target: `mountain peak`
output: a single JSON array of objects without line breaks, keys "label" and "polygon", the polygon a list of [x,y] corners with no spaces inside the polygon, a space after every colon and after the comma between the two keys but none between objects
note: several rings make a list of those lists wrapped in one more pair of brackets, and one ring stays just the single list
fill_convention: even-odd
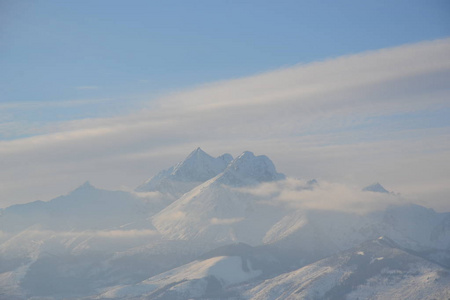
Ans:
[{"label": "mountain peak", "polygon": [[389,191],[384,188],[380,183],[376,182],[376,183],[370,185],[362,189],[362,191],[366,191],[382,193],[389,193]]},{"label": "mountain peak", "polygon": [[221,159],[212,157],[201,149],[202,148],[198,147],[194,151],[190,153],[186,159],[176,165],[170,175],[177,181],[199,182],[203,182],[215,176],[224,170],[226,166],[225,162]]},{"label": "mountain peak", "polygon": [[199,147],[196,148],[196,149],[189,154],[185,160],[187,160],[194,157],[211,157],[210,155],[205,152]]},{"label": "mountain peak", "polygon": [[285,175],[277,172],[273,163],[266,155],[255,156],[251,151],[245,151],[230,163],[221,178],[220,182],[231,185],[245,185],[245,182],[253,181],[254,182],[266,182],[279,180],[285,178]]},{"label": "mountain peak", "polygon": [[[233,158],[230,154],[224,154],[216,158],[211,156],[198,147],[193,151],[182,161],[168,169],[160,172],[156,175],[137,188],[136,191],[159,191],[165,193],[178,194],[182,194],[190,190],[195,186],[216,176],[224,170]],[[180,182],[184,184],[180,191],[175,192],[171,191],[175,188],[174,185],[181,186]]]}]

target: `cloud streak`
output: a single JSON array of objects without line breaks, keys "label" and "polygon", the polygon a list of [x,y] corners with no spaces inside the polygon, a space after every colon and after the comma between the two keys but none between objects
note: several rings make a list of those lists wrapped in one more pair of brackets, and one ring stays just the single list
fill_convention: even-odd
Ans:
[{"label": "cloud streak", "polygon": [[[195,147],[200,146],[215,156],[227,151],[237,155],[244,149],[271,156],[280,170],[297,177],[322,177],[333,181],[340,179],[357,185],[385,179],[397,187],[408,188],[417,185],[420,178],[428,184],[435,182],[449,170],[450,147],[448,139],[450,124],[440,115],[443,121],[437,125],[414,127],[418,120],[436,120],[439,111],[450,111],[448,83],[450,79],[450,38],[342,57],[273,71],[249,77],[213,83],[160,97],[150,106],[134,113],[112,118],[98,118],[62,123],[53,133],[9,141],[0,141],[0,178],[5,184],[0,190],[3,195],[0,206],[17,202],[31,201],[37,197],[45,199],[65,192],[77,182],[83,182],[87,179],[104,188],[113,188],[122,184],[134,187],[148,177],[180,160]],[[413,176],[410,169],[434,166],[439,163],[435,156],[442,160],[439,169],[428,168],[430,174]],[[445,188],[436,192],[443,195]],[[422,195],[427,194],[425,186]]]}]

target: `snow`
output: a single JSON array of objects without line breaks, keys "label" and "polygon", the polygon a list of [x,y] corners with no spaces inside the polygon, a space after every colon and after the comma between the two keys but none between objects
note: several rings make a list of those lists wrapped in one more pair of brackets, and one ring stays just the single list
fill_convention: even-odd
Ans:
[{"label": "snow", "polygon": [[[244,282],[259,276],[262,272],[259,270],[252,270],[250,265],[249,271],[244,271],[242,267],[243,262],[242,258],[234,256],[230,257],[220,256],[201,261],[196,261],[161,274],[148,279],[138,284],[130,286],[117,286],[108,291],[104,292],[101,296],[103,298],[129,298],[135,296],[144,295],[166,286],[172,286],[171,290],[186,290],[192,289],[192,284],[198,288],[196,280],[209,278],[211,275],[221,283],[222,287],[226,287],[235,284]],[[194,288],[191,296],[204,293],[205,286],[203,286],[203,290],[199,293]]]},{"label": "snow", "polygon": [[223,173],[216,178],[216,182],[231,186],[238,187],[273,181],[285,179],[285,174],[277,173],[274,165],[268,157],[263,155],[259,156],[255,156],[251,151],[246,151],[230,163]]},{"label": "snow", "polygon": [[375,257],[371,259],[370,264],[375,263],[373,262],[379,261],[384,259],[384,257]]},{"label": "snow", "polygon": [[[446,269],[394,247],[372,241],[363,244],[357,248],[322,260],[304,267],[298,270],[275,277],[243,288],[242,293],[248,299],[333,299],[446,299],[450,294],[450,274]],[[360,255],[361,252],[367,254],[364,256]],[[375,257],[372,260],[367,256]]]},{"label": "snow", "polygon": [[158,191],[166,194],[170,194],[178,197],[187,192],[196,186],[212,178],[225,170],[225,169],[232,160],[232,156],[229,154],[224,154],[216,158],[214,158],[206,153],[201,149],[197,147],[186,159],[174,166],[162,171],[136,188],[138,192]]},{"label": "snow", "polygon": [[448,299],[450,296],[450,285],[449,274],[442,276],[444,271],[440,271],[433,268],[419,266],[406,273],[393,273],[386,270],[379,276],[369,279],[366,284],[358,286],[355,290],[351,292],[347,295],[347,299],[351,300],[362,299],[415,299],[419,300],[424,299]]}]

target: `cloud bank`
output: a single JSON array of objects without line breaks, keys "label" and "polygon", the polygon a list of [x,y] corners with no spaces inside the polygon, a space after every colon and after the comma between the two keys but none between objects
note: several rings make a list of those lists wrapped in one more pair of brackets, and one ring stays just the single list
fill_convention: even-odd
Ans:
[{"label": "cloud bank", "polygon": [[264,198],[269,199],[270,205],[280,205],[285,206],[290,209],[309,210],[324,210],[339,211],[351,213],[364,214],[376,211],[381,211],[392,205],[400,205],[408,202],[400,196],[393,193],[388,194],[375,192],[363,192],[360,187],[345,184],[322,181],[314,185],[310,185],[305,181],[291,178],[281,181],[268,183],[264,183],[256,187],[241,189],[244,192]]},{"label": "cloud bank", "polygon": [[303,178],[319,177],[327,180],[363,186],[377,180],[408,196],[415,195],[428,205],[440,210],[450,210],[448,202],[450,174],[450,124],[449,120],[450,39],[444,39],[342,57],[276,70],[253,76],[208,84],[188,90],[176,92],[152,101],[145,107],[134,113],[112,118],[96,118],[59,123],[46,134],[0,142],[0,195],[0,207],[39,199],[46,200],[66,192],[87,179],[102,188],[135,187],[149,177],[180,160],[198,145],[215,156],[228,152],[236,155],[245,150],[268,155],[275,163],[278,169],[288,175]]}]

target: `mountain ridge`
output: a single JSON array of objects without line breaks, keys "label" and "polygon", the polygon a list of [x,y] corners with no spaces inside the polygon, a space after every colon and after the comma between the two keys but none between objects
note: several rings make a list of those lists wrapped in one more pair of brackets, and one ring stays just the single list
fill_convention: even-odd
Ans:
[{"label": "mountain ridge", "polygon": [[[381,188],[379,184],[363,193],[357,188],[355,194],[391,202],[385,208],[361,214],[350,211],[333,210],[297,205],[296,201],[309,201],[309,196],[326,195],[328,201],[335,201],[333,194],[321,194],[327,184],[315,180],[305,181],[297,180],[292,189],[293,180],[278,172],[269,157],[246,151],[233,159],[228,153],[214,158],[198,147],[182,161],[150,178],[155,188],[154,192],[146,194],[97,189],[87,181],[69,193],[46,202],[37,201],[0,210],[0,290],[7,291],[6,298],[29,299],[28,295],[46,297],[51,300],[72,299],[99,299],[103,297],[118,299],[171,299],[240,297],[244,299],[295,299],[299,297],[338,298],[409,298],[408,288],[422,287],[433,297],[447,297],[450,293],[445,286],[450,265],[450,213],[439,213],[419,205],[395,201],[399,196]],[[394,285],[390,287],[384,284],[385,278],[395,278]],[[417,298],[426,295],[416,289]],[[284,193],[290,193],[291,198],[283,198]]]}]

